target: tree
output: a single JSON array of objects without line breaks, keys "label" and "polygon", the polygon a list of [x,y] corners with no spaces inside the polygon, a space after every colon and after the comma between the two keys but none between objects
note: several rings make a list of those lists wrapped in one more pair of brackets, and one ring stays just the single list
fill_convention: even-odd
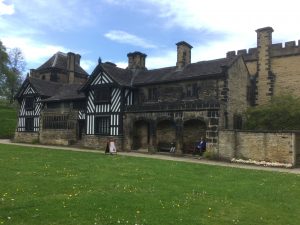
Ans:
[{"label": "tree", "polygon": [[0,42],[0,77],[0,97],[5,97],[11,103],[13,102],[14,98],[14,96],[16,93],[21,84],[22,80],[22,73],[24,72],[25,68],[25,61],[22,53],[20,49],[18,48],[14,48],[10,50],[7,52],[6,48],[3,45],[1,41]]},{"label": "tree", "polygon": [[247,111],[246,115],[247,121],[246,119],[245,129],[256,130],[300,130],[300,98],[295,97],[291,95],[281,95],[283,96],[274,97],[270,103],[268,104],[251,108]]},{"label": "tree", "polygon": [[4,88],[6,79],[6,75],[8,72],[8,68],[9,58],[7,53],[6,50],[5,46],[3,45],[1,41],[0,42],[0,97],[3,97],[4,95]]},{"label": "tree", "polygon": [[7,74],[6,80],[7,92],[7,97],[11,104],[14,100],[14,96],[19,88],[22,82],[22,74],[25,70],[25,61],[22,53],[20,49],[18,48],[14,48],[9,51],[8,56],[9,54],[9,71]]}]

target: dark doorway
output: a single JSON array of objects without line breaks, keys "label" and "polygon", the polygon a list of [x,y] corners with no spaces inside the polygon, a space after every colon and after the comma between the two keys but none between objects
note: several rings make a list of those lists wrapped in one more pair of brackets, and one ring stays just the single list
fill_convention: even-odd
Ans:
[{"label": "dark doorway", "polygon": [[85,130],[85,121],[83,120],[78,120],[78,140],[81,140],[82,138],[82,136]]},{"label": "dark doorway", "polygon": [[133,132],[133,144],[132,149],[134,150],[143,149],[147,149],[148,147],[150,138],[149,133],[149,124],[147,121],[141,120],[134,123]]},{"label": "dark doorway", "polygon": [[200,141],[200,140],[202,136],[205,140],[206,134],[206,123],[201,120],[196,119],[192,119],[184,122],[183,133],[183,152],[186,153],[192,153],[195,147],[196,142]]}]

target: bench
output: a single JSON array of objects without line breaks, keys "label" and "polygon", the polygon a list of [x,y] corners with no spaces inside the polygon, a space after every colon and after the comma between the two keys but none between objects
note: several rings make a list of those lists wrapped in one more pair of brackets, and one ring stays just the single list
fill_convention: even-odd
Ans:
[{"label": "bench", "polygon": [[199,142],[196,142],[192,143],[184,143],[183,149],[183,153],[186,154],[192,154],[196,153],[195,150],[198,143]]},{"label": "bench", "polygon": [[168,142],[159,142],[157,148],[158,146],[158,151],[163,152],[170,152],[171,146],[172,148],[172,143]]}]

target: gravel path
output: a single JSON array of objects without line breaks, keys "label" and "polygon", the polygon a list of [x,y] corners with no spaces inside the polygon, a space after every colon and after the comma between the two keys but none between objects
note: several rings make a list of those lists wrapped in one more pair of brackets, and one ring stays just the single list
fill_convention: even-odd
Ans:
[{"label": "gravel path", "polygon": [[[288,169],[284,168],[266,167],[261,166],[249,165],[235,163],[216,161],[209,160],[197,157],[189,156],[176,155],[166,154],[150,154],[143,152],[132,151],[130,152],[118,152],[118,155],[121,155],[135,157],[141,157],[165,160],[193,163],[204,164],[208,165],[221,166],[246,169],[259,170],[279,172],[287,173],[300,174],[300,168],[296,168]],[[99,150],[87,149],[80,148],[76,147],[56,146],[46,145],[30,144],[18,143],[14,143],[7,139],[0,139],[0,144],[6,144],[22,146],[37,147],[41,148],[54,149],[74,151],[85,152],[91,152],[95,153],[104,154],[104,152]]]}]

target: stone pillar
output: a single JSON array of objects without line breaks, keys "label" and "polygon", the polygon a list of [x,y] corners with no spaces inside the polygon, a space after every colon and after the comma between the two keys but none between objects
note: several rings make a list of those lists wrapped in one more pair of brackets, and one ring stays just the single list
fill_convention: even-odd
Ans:
[{"label": "stone pillar", "polygon": [[176,154],[182,154],[183,152],[183,123],[181,122],[177,122],[176,125]]},{"label": "stone pillar", "polygon": [[256,30],[257,34],[257,47],[258,51],[257,52],[258,56],[257,65],[257,75],[258,73],[257,82],[257,95],[256,104],[259,105],[265,104],[270,101],[272,94],[273,96],[273,91],[274,79],[271,72],[270,51],[272,43],[272,35],[273,29],[270,27],[267,27]]},{"label": "stone pillar", "polygon": [[150,132],[149,135],[149,139],[150,137],[149,143],[150,147],[156,148],[157,146],[157,141],[156,134],[157,126],[155,122],[151,121],[149,123],[150,128],[149,131]]}]

